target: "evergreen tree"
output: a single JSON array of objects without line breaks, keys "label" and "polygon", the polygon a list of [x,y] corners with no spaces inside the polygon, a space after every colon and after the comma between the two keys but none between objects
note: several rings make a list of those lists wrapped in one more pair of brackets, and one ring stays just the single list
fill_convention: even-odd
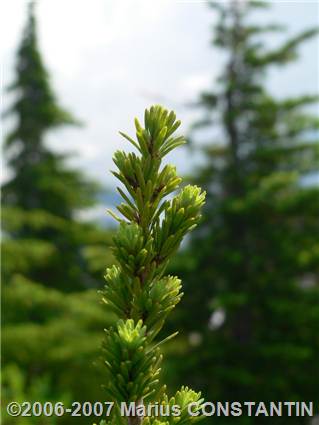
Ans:
[{"label": "evergreen tree", "polygon": [[[297,59],[298,47],[317,33],[317,29],[310,29],[269,50],[262,41],[266,31],[272,34],[283,29],[275,25],[257,26],[252,23],[251,14],[267,4],[253,1],[247,2],[235,1],[211,4],[219,13],[213,44],[224,51],[226,59],[217,90],[203,93],[199,103],[204,112],[203,119],[195,126],[213,139],[204,148],[206,164],[197,175],[195,181],[207,190],[207,198],[203,224],[193,237],[188,251],[180,259],[181,265],[190,264],[190,271],[182,273],[186,288],[183,314],[176,316],[177,322],[191,333],[196,332],[196,340],[187,357],[188,361],[181,362],[179,356],[172,360],[175,367],[184,373],[188,384],[204,389],[210,400],[319,400],[319,313],[318,309],[319,293],[318,241],[319,233],[319,188],[305,183],[305,177],[318,172],[319,152],[317,139],[319,124],[318,117],[313,116],[309,107],[317,101],[317,96],[307,95],[296,98],[276,99],[265,87],[266,72],[272,67],[283,67]],[[260,423],[260,418],[236,418],[236,423],[249,424]],[[305,424],[306,418],[290,418],[288,423]],[[286,424],[287,418],[272,418],[272,423]],[[221,130],[215,140],[211,135],[219,123]],[[218,418],[219,423],[234,423],[230,418]],[[197,371],[190,376],[183,367]]]},{"label": "evergreen tree", "polygon": [[76,125],[76,120],[67,112],[58,105],[51,87],[49,77],[39,52],[33,3],[29,4],[27,22],[17,56],[16,79],[9,89],[15,97],[13,103],[6,114],[14,119],[13,130],[7,135],[4,147],[12,177],[2,186],[2,196],[4,211],[2,224],[7,236],[4,246],[4,256],[8,261],[15,260],[17,264],[33,255],[37,255],[37,260],[33,262],[29,270],[24,270],[26,277],[52,287],[68,290],[73,290],[98,285],[98,275],[89,270],[88,257],[90,253],[88,246],[99,247],[105,243],[106,232],[99,232],[91,225],[80,223],[76,218],[76,214],[83,208],[94,204],[97,192],[97,186],[88,180],[79,172],[68,167],[65,162],[67,158],[63,155],[54,152],[45,144],[45,137],[49,131],[64,125]]},{"label": "evergreen tree", "polygon": [[[3,198],[2,221],[3,232],[2,247],[3,260],[2,265],[2,384],[4,400],[40,400],[61,401],[66,405],[73,401],[102,400],[103,393],[98,385],[100,372],[91,366],[98,354],[97,344],[103,333],[101,327],[112,322],[112,317],[105,314],[102,307],[96,306],[96,288],[100,286],[105,266],[113,258],[108,247],[111,240],[111,231],[101,229],[92,223],[80,221],[76,214],[85,207],[94,203],[97,186],[88,180],[79,172],[69,168],[66,163],[66,157],[56,153],[46,145],[46,134],[60,126],[76,123],[72,116],[58,106],[51,87],[48,74],[43,64],[38,48],[34,11],[31,3],[28,12],[28,19],[18,53],[15,82],[10,88],[15,99],[7,115],[13,118],[14,127],[6,138],[5,149],[11,173],[10,178],[2,187]],[[54,423],[69,424],[71,419],[66,415],[60,418],[41,418],[40,422],[44,424]],[[4,413],[3,422],[20,424],[31,423],[30,418],[11,418]],[[78,423],[87,423],[87,417],[73,419]],[[33,418],[36,424],[39,418]]]},{"label": "evergreen tree", "polygon": [[90,192],[93,187],[77,173],[66,169],[63,165],[63,156],[54,153],[45,145],[44,138],[48,131],[64,125],[73,125],[77,122],[68,112],[59,107],[56,100],[51,87],[48,74],[44,66],[39,50],[38,45],[34,12],[34,4],[30,2],[28,12],[28,20],[17,55],[16,72],[16,79],[8,89],[15,94],[15,100],[7,113],[13,115],[15,119],[15,126],[6,138],[5,148],[9,155],[9,165],[14,174],[13,178],[3,187],[3,202],[7,205],[16,206],[25,210],[41,209],[57,216],[69,219],[73,216],[74,210],[92,202]]},{"label": "evergreen tree", "polygon": [[[184,387],[170,398],[165,394],[165,388],[159,383],[161,359],[160,346],[176,334],[173,334],[156,343],[155,339],[163,326],[168,315],[181,298],[181,282],[176,276],[164,275],[168,263],[178,248],[185,235],[196,226],[200,217],[200,210],[204,202],[205,195],[198,187],[189,185],[183,188],[170,200],[163,199],[178,189],[181,179],[177,176],[175,167],[168,165],[161,168],[162,159],[172,150],[184,143],[184,139],[173,135],[180,124],[173,112],[169,112],[160,106],[153,106],[144,114],[144,129],[135,118],[136,140],[122,133],[125,138],[132,143],[139,154],[117,151],[114,156],[114,162],[118,170],[113,173],[125,187],[126,193],[118,187],[124,202],[117,207],[124,219],[112,214],[121,224],[114,240],[114,254],[118,263],[106,271],[106,285],[102,296],[109,312],[115,313],[118,319],[116,326],[107,329],[104,344],[104,360],[107,372],[105,381],[106,399],[114,404],[110,421],[114,425],[125,424],[166,425],[178,423],[187,424],[196,422],[201,418],[190,416],[187,409],[190,402],[198,403],[197,410],[201,406],[200,394]],[[143,413],[143,408],[155,401],[164,409],[164,413],[155,414]],[[121,402],[134,404],[138,409],[123,416],[120,409]],[[181,410],[177,418],[173,413],[172,405],[178,405]],[[172,410],[165,414],[167,408]]]}]

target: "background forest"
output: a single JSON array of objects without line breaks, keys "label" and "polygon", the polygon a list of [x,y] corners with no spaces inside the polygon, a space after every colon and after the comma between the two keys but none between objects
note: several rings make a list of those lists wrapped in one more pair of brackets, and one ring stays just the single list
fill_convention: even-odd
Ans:
[{"label": "background forest", "polygon": [[[163,373],[172,390],[178,388],[182,382],[202,392],[207,400],[233,401],[312,400],[319,406],[319,122],[318,110],[319,78],[318,4],[306,2],[286,3],[284,11],[293,18],[304,11],[296,28],[294,20],[288,29],[278,19],[275,2],[239,1],[213,3],[178,4],[182,24],[178,25],[176,14],[173,27],[177,34],[185,34],[185,43],[180,46],[164,37],[161,29],[153,47],[142,38],[134,53],[124,51],[133,72],[124,78],[132,79],[141,58],[143,67],[149,59],[157,68],[158,77],[162,70],[159,54],[168,56],[171,66],[164,70],[171,99],[161,95],[160,83],[146,78],[146,84],[155,87],[150,93],[135,93],[142,107],[133,114],[140,115],[149,103],[159,102],[181,113],[189,145],[178,158],[171,157],[186,176],[185,180],[202,186],[208,193],[202,221],[171,264],[170,271],[182,277],[185,295],[168,322],[169,331],[179,330],[179,336],[167,344]],[[103,164],[103,172],[96,171],[94,160],[73,160],[74,134],[65,129],[74,127],[79,135],[85,131],[86,117],[74,115],[54,87],[54,72],[49,73],[41,46],[41,34],[38,23],[38,9],[49,7],[47,2],[24,5],[24,27],[15,50],[13,76],[4,90],[5,106],[3,113],[5,169],[2,185],[2,406],[11,401],[63,401],[66,405],[74,401],[103,401],[103,365],[100,361],[100,349],[104,328],[112,323],[113,317],[100,302],[98,292],[103,286],[103,275],[107,266],[113,263],[111,246],[114,223],[106,218],[106,206],[116,206],[118,196],[109,172],[112,152],[118,148],[116,141],[109,145],[105,135],[125,128],[132,119],[124,103],[120,121],[111,113],[102,117],[105,133],[101,153],[92,140],[86,140],[80,156],[90,158],[95,149]],[[182,53],[186,50],[191,69],[202,67],[199,26],[204,33],[203,43],[210,41],[209,51],[215,60],[204,65],[210,79],[186,78],[184,84],[174,86],[176,71],[184,66]],[[4,425],[88,423],[88,418],[10,418],[2,411]],[[80,83],[89,105],[92,80],[101,92],[101,106],[114,94],[112,85],[105,86],[93,71]],[[263,419],[243,417],[213,419],[219,424],[260,425]],[[152,22],[159,6],[153,11],[147,9],[135,18]],[[123,53],[123,44],[119,43],[118,50],[107,57],[113,63]],[[310,424],[307,418],[289,418],[289,424]],[[121,81],[119,95],[133,96],[128,82],[126,92]],[[288,424],[288,418],[271,418],[271,424]],[[123,0],[120,14],[131,9]],[[57,33],[57,49],[62,49],[61,38]],[[198,58],[187,53],[188,39],[190,52],[198,52]],[[298,73],[289,74],[289,65],[294,66]],[[169,32],[171,15],[166,10]],[[183,86],[187,94],[180,103]],[[146,34],[156,30],[146,25]],[[301,53],[310,45],[307,57]],[[99,72],[109,73],[107,66]],[[69,82],[72,86],[71,68]]]}]

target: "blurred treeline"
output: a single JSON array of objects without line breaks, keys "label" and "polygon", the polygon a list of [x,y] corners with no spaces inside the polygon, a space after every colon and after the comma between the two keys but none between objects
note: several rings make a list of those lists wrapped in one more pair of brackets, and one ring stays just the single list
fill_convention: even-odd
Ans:
[{"label": "blurred treeline", "polygon": [[[2,260],[2,356],[3,405],[12,400],[64,401],[68,405],[70,401],[103,400],[102,382],[99,358],[103,330],[112,319],[99,302],[97,290],[102,285],[104,268],[112,262],[110,247],[111,233],[93,223],[78,220],[79,212],[95,203],[99,188],[78,171],[68,167],[65,157],[50,150],[44,142],[47,132],[63,125],[78,125],[77,120],[69,113],[59,106],[51,87],[48,75],[38,49],[36,26],[33,7],[31,3],[23,37],[17,53],[16,78],[9,90],[14,92],[14,102],[6,113],[15,117],[14,126],[3,144],[13,176],[2,186],[2,225],[3,231]],[[6,416],[4,420],[7,424],[55,423],[57,419],[33,418],[10,418]],[[68,424],[70,420],[67,414],[58,422]]]},{"label": "blurred treeline", "polygon": [[[267,5],[251,0],[247,2],[225,2],[212,5],[219,18],[213,33],[212,47],[221,49],[226,59],[216,90],[203,92],[196,103],[202,112],[202,120],[195,124],[190,136],[192,148],[203,150],[207,162],[190,178],[207,190],[207,200],[202,223],[171,266],[171,272],[183,277],[185,295],[169,323],[173,330],[179,329],[181,335],[165,347],[168,355],[163,372],[172,390],[184,383],[202,391],[207,400],[236,401],[307,400],[319,401],[319,188],[314,183],[319,171],[318,116],[312,115],[318,100],[317,93],[309,93],[297,98],[276,99],[266,90],[267,71],[275,66],[284,74],[285,66],[298,59],[298,52],[303,43],[317,34],[317,29],[308,29],[269,50],[265,41],[265,34],[283,31],[279,25],[255,25],[251,15]],[[98,401],[103,399],[103,372],[99,360],[103,329],[113,319],[99,302],[97,290],[102,285],[104,268],[113,261],[110,248],[112,232],[78,218],[78,212],[94,204],[99,187],[78,171],[67,166],[65,157],[50,150],[44,142],[47,132],[63,125],[77,125],[79,121],[58,105],[38,49],[34,12],[30,5],[26,28],[18,51],[15,80],[10,88],[16,95],[8,114],[15,117],[15,126],[6,138],[4,147],[13,176],[2,187],[3,214],[2,312],[2,383],[4,391],[3,405],[12,400]],[[4,424],[55,423],[72,423],[71,418],[9,419],[5,415]],[[262,418],[213,418],[217,423],[262,424]],[[201,148],[197,142],[200,132],[208,137],[207,143]],[[289,418],[289,424],[307,424],[306,418]],[[270,418],[272,424],[287,424],[287,418]],[[77,423],[88,423],[87,418],[76,418]]]}]

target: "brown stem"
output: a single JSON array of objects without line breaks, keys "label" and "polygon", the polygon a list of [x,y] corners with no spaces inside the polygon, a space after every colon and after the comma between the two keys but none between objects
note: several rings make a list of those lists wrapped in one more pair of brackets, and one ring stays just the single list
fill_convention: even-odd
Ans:
[{"label": "brown stem", "polygon": [[[141,425],[143,420],[143,417],[141,416],[137,416],[131,415],[133,416],[128,417],[128,425]],[[143,404],[142,401],[137,401],[136,404],[136,408],[142,405]]]}]

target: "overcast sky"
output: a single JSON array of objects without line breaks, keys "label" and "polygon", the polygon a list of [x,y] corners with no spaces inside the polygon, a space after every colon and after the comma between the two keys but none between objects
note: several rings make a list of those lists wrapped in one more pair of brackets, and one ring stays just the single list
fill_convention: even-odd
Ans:
[{"label": "overcast sky", "polygon": [[[209,42],[211,34],[210,29],[215,19],[215,14],[204,1],[151,0],[39,0],[36,8],[40,48],[51,77],[54,88],[61,104],[86,123],[86,127],[60,130],[49,135],[48,142],[58,150],[75,151],[77,155],[76,163],[104,184],[110,186],[114,183],[108,171],[112,167],[111,160],[114,150],[129,146],[118,136],[118,130],[131,132],[133,116],[142,116],[144,108],[155,102],[176,110],[178,116],[183,122],[182,131],[186,131],[195,116],[194,111],[184,106],[190,101],[194,101],[201,90],[213,85],[220,68],[221,59],[219,52],[210,47]],[[284,72],[272,72],[269,79],[270,89],[279,95],[318,91],[319,54],[318,40],[309,42],[303,49],[300,62]],[[23,0],[2,0],[1,44],[4,86],[13,80],[14,56],[24,23],[27,2]],[[290,35],[309,26],[318,25],[319,13],[319,1],[274,1],[271,10],[259,12],[259,21],[277,21],[288,26]],[[194,164],[194,158],[183,151],[168,158],[177,163],[180,172],[188,171]],[[273,44],[278,43],[277,39],[270,39]]]}]

